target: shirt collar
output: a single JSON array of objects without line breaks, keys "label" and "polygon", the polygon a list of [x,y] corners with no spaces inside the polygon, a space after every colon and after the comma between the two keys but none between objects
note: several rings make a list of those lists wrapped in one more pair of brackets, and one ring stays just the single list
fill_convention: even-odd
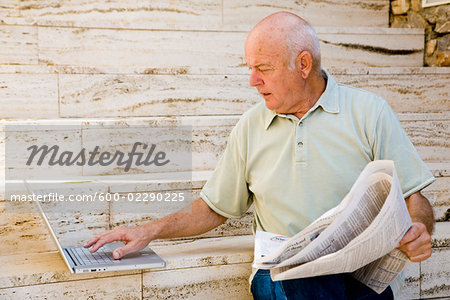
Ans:
[{"label": "shirt collar", "polygon": [[322,106],[323,110],[329,113],[339,113],[339,98],[337,94],[337,84],[333,77],[326,70],[322,69],[323,75],[327,81],[325,90],[322,94],[318,100],[316,104],[311,110],[315,107]]},{"label": "shirt collar", "polygon": [[[336,88],[337,84],[333,77],[324,69],[322,69],[322,73],[326,80],[326,88],[314,106],[310,110],[307,114],[308,114],[315,110],[320,106],[321,106],[324,111],[328,113],[339,113],[339,101]],[[281,115],[274,112],[276,111],[266,109],[267,113],[265,119],[265,127],[266,131],[269,128],[276,116]]]}]

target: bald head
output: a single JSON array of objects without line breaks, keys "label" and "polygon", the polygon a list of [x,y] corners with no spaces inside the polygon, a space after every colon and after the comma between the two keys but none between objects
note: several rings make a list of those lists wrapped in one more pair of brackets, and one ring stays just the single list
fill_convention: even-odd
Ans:
[{"label": "bald head", "polygon": [[251,31],[248,36],[246,43],[264,43],[269,46],[274,45],[278,46],[283,45],[286,57],[286,63],[290,69],[294,69],[297,56],[303,51],[309,52],[312,57],[313,65],[313,72],[320,73],[321,66],[320,63],[321,59],[319,42],[315,31],[309,23],[300,17],[290,12],[279,12],[268,16],[258,23]]}]

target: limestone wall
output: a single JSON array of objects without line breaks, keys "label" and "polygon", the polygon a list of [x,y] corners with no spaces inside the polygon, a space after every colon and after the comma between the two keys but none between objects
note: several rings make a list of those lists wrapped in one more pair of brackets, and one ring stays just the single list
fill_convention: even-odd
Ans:
[{"label": "limestone wall", "polygon": [[390,27],[401,28],[424,28],[426,33],[425,39],[426,45],[426,50],[424,56],[424,65],[429,66],[450,66],[450,4],[428,7],[422,7],[422,0],[391,0],[390,21]]}]

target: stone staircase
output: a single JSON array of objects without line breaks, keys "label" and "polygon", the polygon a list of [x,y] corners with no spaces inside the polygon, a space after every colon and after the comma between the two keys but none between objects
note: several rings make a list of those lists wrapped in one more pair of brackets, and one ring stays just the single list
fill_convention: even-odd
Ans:
[{"label": "stone staircase", "polygon": [[[401,122],[420,154],[437,178],[437,182],[427,188],[425,193],[433,205],[437,222],[433,242],[433,256],[425,262],[411,264],[406,271],[406,285],[400,299],[449,298],[450,231],[449,218],[450,199],[449,94],[450,71],[444,68],[423,68],[424,30],[389,28],[389,0],[375,0],[365,3],[358,0],[330,1],[204,1],[107,1],[80,0],[62,4],[44,5],[38,1],[10,0],[0,5],[0,114],[3,138],[0,147],[0,167],[17,175],[38,178],[43,174],[41,168],[25,167],[24,161],[8,151],[8,145],[22,145],[32,142],[35,136],[44,136],[78,149],[102,135],[89,134],[89,130],[110,126],[133,129],[156,125],[170,130],[184,126],[192,130],[192,169],[181,172],[156,173],[148,168],[136,168],[129,174],[117,169],[72,166],[57,169],[67,180],[56,188],[62,194],[79,193],[90,195],[98,193],[130,194],[182,192],[194,199],[210,175],[226,144],[228,134],[242,113],[262,99],[248,84],[248,71],[243,58],[243,47],[247,32],[264,16],[279,10],[290,10],[308,19],[316,27],[322,47],[323,64],[339,82],[370,90],[384,97],[397,113]],[[0,241],[3,245],[0,257],[0,299],[82,299],[86,298],[105,299],[115,298],[146,299],[249,299],[248,280],[253,253],[253,240],[251,234],[252,211],[240,220],[230,220],[208,233],[193,238],[151,242],[151,247],[167,261],[166,269],[71,275],[58,254],[40,216],[23,203],[12,205],[3,199],[0,203]],[[63,210],[53,207],[51,217],[61,241],[83,242],[89,237],[111,227],[144,223],[168,213],[167,208],[160,205],[120,201],[96,203],[89,206],[70,206]],[[131,145],[136,138],[125,130],[116,132],[105,146],[109,149]],[[33,186],[40,189],[55,188],[41,183]],[[24,192],[20,184],[14,189]]]}]

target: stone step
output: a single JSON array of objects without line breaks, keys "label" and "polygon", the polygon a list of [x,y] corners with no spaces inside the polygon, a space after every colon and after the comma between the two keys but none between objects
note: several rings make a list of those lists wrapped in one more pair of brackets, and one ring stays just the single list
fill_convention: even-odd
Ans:
[{"label": "stone step", "polygon": [[[100,68],[146,68],[150,73],[157,69],[175,69],[184,74],[189,68],[226,69],[246,68],[244,57],[244,44],[248,31],[191,31],[112,29],[8,25],[0,25],[0,42],[7,45],[0,49],[0,56],[5,58],[1,64],[34,64]],[[418,67],[423,65],[424,29],[385,28],[377,27],[317,27],[317,31],[320,41],[324,67],[370,66],[375,67]],[[10,53],[20,53],[17,57]]]},{"label": "stone step", "polygon": [[316,26],[353,26],[357,24],[361,26],[374,26],[389,27],[389,0],[373,0],[369,3],[364,3],[358,0],[352,0],[340,1],[336,0],[323,2],[309,1],[294,2],[286,0],[270,1],[263,1],[211,0],[206,2],[193,0],[171,2],[160,0],[154,0],[150,2],[138,1],[73,1],[56,5],[43,5],[37,1],[28,1],[24,3],[18,0],[11,0],[3,4],[0,13],[0,23],[13,24],[28,24],[48,26],[110,28],[146,29],[213,30],[226,30],[235,29],[248,30],[267,15],[280,10],[293,12],[303,16]]},{"label": "stone step", "polygon": [[251,270],[251,262],[253,258],[253,236],[236,236],[235,237],[156,243],[150,245],[167,263],[166,268],[159,270],[143,270],[84,274],[70,274],[58,252],[33,253],[29,251],[22,254],[0,256],[0,299],[23,299],[31,297],[38,298],[47,297],[53,299],[60,298],[69,299],[92,298],[115,298],[120,297],[146,299],[177,299],[195,296],[199,299],[222,299],[225,295],[235,299],[251,299],[248,289],[248,280]]},{"label": "stone step", "polygon": [[[248,277],[251,269],[250,264],[253,258],[253,237],[249,235],[222,238],[154,243],[150,246],[167,261],[167,267],[162,270],[144,270],[71,275],[59,255],[56,251],[37,253],[29,252],[21,254],[1,255],[0,260],[1,269],[0,276],[0,295],[2,299],[9,299],[51,296],[50,298],[61,297],[75,299],[81,295],[94,298],[99,295],[103,297],[126,295],[141,298],[156,297],[163,299],[172,298],[176,299],[196,295],[200,299],[223,299],[224,295],[231,295],[233,299],[248,299]],[[450,297],[450,290],[447,282],[449,247],[433,248],[433,256],[424,262],[410,264],[405,273],[406,287],[401,293],[399,299],[414,299],[422,297]],[[448,236],[450,222],[436,224],[436,231],[443,236]]]},{"label": "stone step", "polygon": [[[255,88],[250,87],[248,83],[249,74],[247,70],[234,74],[219,72],[212,74],[200,74],[202,70],[190,70],[191,74],[168,74],[162,70],[157,74],[142,74],[146,72],[142,69],[140,74],[120,74],[124,69],[116,69],[102,70],[109,74],[101,74],[99,70],[89,69],[75,69],[53,66],[47,67],[29,66],[0,66],[0,117],[16,119],[25,118],[68,118],[129,117],[199,115],[234,115],[241,114],[257,103],[263,100]],[[337,82],[368,90],[383,96],[397,113],[436,113],[450,110],[449,92],[446,88],[450,79],[450,72],[445,68],[334,68],[329,70]]]}]

